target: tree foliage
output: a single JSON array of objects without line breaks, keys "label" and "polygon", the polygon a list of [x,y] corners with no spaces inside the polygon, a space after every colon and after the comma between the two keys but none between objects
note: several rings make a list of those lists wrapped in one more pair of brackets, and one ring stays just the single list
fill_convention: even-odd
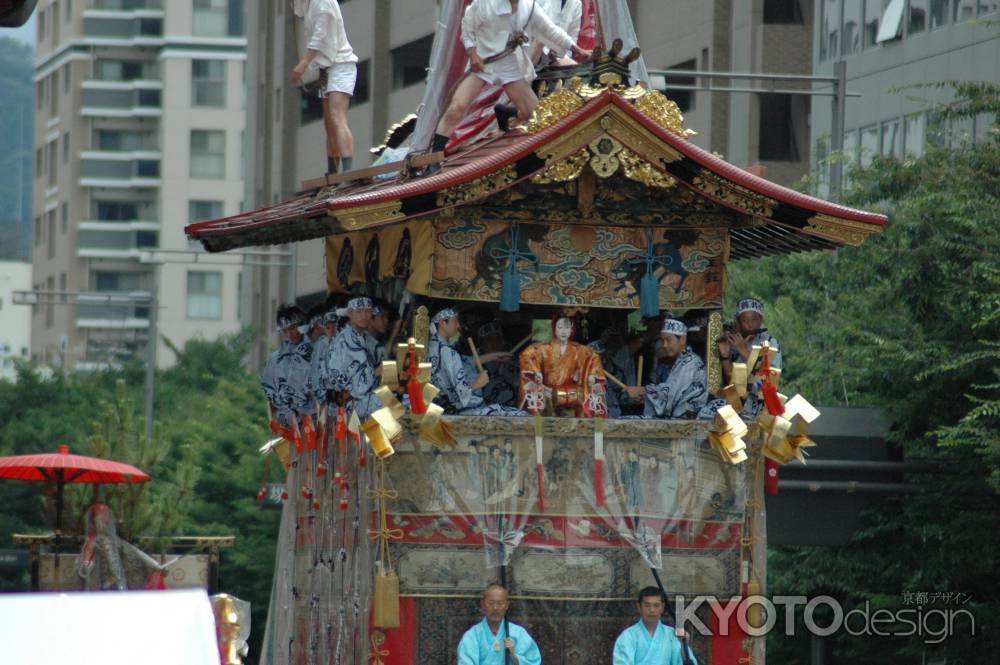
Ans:
[{"label": "tree foliage", "polygon": [[[892,421],[890,439],[896,459],[936,464],[942,473],[908,474],[903,480],[918,487],[918,493],[890,497],[864,517],[867,526],[844,548],[771,548],[768,557],[771,594],[829,594],[851,607],[905,609],[904,592],[965,593],[972,599],[960,607],[971,610],[978,621],[976,637],[969,637],[967,624],[941,644],[929,644],[920,636],[890,638],[850,636],[842,631],[828,639],[836,662],[911,662],[942,655],[954,662],[976,663],[1000,646],[991,624],[1000,604],[998,585],[1000,454],[1000,350],[995,332],[1000,310],[1000,141],[995,129],[985,141],[929,150],[922,158],[902,161],[878,157],[869,168],[851,171],[847,204],[886,212],[892,221],[883,234],[870,238],[862,247],[766,260],[732,268],[730,295],[755,294],[769,303],[768,327],[778,332],[788,366],[782,378],[817,404],[883,406]],[[956,117],[1000,110],[1000,86],[990,84],[954,85],[959,100],[946,111]],[[809,648],[800,631],[798,637],[771,636],[768,657],[783,663],[808,663]],[[940,602],[924,610],[949,608]]]}]

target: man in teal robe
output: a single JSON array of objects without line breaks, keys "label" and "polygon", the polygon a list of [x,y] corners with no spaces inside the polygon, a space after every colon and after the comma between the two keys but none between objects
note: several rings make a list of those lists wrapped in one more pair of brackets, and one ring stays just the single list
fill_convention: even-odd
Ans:
[{"label": "man in teal robe", "polygon": [[484,615],[482,620],[467,630],[461,639],[458,649],[458,665],[504,665],[504,649],[509,653],[508,665],[541,665],[541,656],[537,645],[524,628],[505,619],[509,605],[506,587],[498,584],[491,584],[485,590],[480,604]]},{"label": "man in teal robe", "polygon": [[[613,665],[682,665],[684,661],[682,655],[682,647],[687,650],[691,665],[697,665],[697,661],[690,647],[675,635],[675,631],[661,622],[662,616],[666,607],[665,598],[658,588],[649,586],[642,589],[639,594],[637,606],[641,618],[638,622],[625,629],[616,640],[613,652]],[[684,638],[683,630],[677,630],[677,634]]]}]

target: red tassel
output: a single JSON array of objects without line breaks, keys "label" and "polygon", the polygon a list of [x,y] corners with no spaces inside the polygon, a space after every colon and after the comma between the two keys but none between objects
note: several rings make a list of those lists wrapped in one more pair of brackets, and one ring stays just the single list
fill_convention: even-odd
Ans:
[{"label": "red tassel", "polygon": [[605,497],[603,481],[604,471],[604,460],[599,458],[594,460],[594,481],[596,505],[600,507],[605,505]]},{"label": "red tassel", "polygon": [[765,458],[765,473],[764,488],[766,493],[772,495],[778,495],[779,492],[778,473],[779,464],[769,458]]},{"label": "red tassel", "polygon": [[320,504],[318,500],[314,498],[312,506],[314,511],[318,511],[320,508]]},{"label": "red tassel", "polygon": [[338,441],[343,441],[347,435],[347,423],[343,406],[338,408],[335,427],[335,439]]},{"label": "red tassel", "polygon": [[309,450],[316,450],[316,433],[311,418],[307,415],[302,416],[302,429],[305,440],[306,446]]},{"label": "red tassel", "polygon": [[316,477],[324,477],[327,473],[327,463],[320,461],[317,466],[316,473]]},{"label": "red tassel", "polygon": [[263,504],[266,498],[267,494],[267,490],[266,486],[262,486],[259,491],[257,495],[257,502]]},{"label": "red tassel", "polygon": [[304,447],[302,439],[297,429],[293,429],[292,432],[293,440],[296,450],[297,454],[302,454],[304,451]]},{"label": "red tassel", "polygon": [[765,380],[762,386],[762,391],[766,407],[769,413],[774,416],[781,415],[784,411],[784,407],[780,400],[776,386],[769,380]]},{"label": "red tassel", "polygon": [[301,491],[301,493],[302,497],[306,499],[310,499],[312,495],[312,491],[306,486],[302,486]]},{"label": "red tassel", "polygon": [[340,510],[345,511],[348,509],[348,501],[346,498],[342,498],[339,503],[339,506]]},{"label": "red tassel", "polygon": [[541,512],[545,512],[544,500],[543,477],[543,469],[541,464],[536,464],[536,471],[539,493],[539,508]]},{"label": "red tassel", "polygon": [[289,496],[289,494],[287,490],[287,488],[283,488],[282,491],[281,496],[281,500],[284,501],[288,500]]},{"label": "red tassel", "polygon": [[426,413],[427,407],[424,401],[422,393],[422,386],[415,378],[411,378],[407,384],[407,392],[409,396],[411,409],[415,415],[420,415]]}]

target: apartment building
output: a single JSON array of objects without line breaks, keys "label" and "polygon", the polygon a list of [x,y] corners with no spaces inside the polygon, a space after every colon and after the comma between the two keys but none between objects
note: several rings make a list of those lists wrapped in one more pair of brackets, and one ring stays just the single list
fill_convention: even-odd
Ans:
[{"label": "apartment building", "polygon": [[[65,292],[67,296],[32,307],[32,350],[34,358],[77,370],[113,365],[143,349],[150,335],[149,295],[155,296],[159,337],[158,364],[169,365],[175,358],[162,341],[163,337],[180,346],[193,337],[209,338],[239,329],[240,266],[197,263],[182,229],[189,221],[231,214],[243,208],[245,68],[244,10],[242,0],[40,0],[37,15],[33,265],[32,286],[35,290]],[[79,303],[73,293],[134,294],[136,302],[123,306],[89,298]]]},{"label": "apartment building", "polygon": [[[923,86],[930,83],[946,81],[1000,81],[1000,4],[995,0],[819,0],[815,20],[816,42],[813,52],[814,71],[830,76],[837,61],[845,63],[849,90],[861,93],[861,98],[847,98],[844,119],[843,147],[848,175],[852,165],[868,165],[877,154],[896,157],[920,156],[929,144],[948,145],[966,139],[980,139],[988,133],[992,118],[986,115],[946,125],[937,118],[932,107],[952,101],[951,90]],[[829,167],[823,160],[830,152],[832,117],[829,107],[816,107],[812,120],[811,135],[820,182],[819,195],[827,194]]]}]

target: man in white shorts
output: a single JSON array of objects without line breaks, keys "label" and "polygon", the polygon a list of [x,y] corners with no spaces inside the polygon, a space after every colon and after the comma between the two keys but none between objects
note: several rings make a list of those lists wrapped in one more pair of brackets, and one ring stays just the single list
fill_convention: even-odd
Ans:
[{"label": "man in white shorts", "polygon": [[[582,15],[582,5],[581,0],[538,0],[540,7],[544,9],[555,25],[562,29],[576,42],[581,29]],[[536,40],[532,45],[532,61],[537,63],[543,53],[554,53],[558,64],[567,65],[576,63],[571,57],[572,51],[559,52],[544,48],[542,44]]]},{"label": "man in white shorts", "polygon": [[462,22],[462,40],[470,60],[469,71],[456,87],[445,111],[438,123],[431,147],[433,153],[444,150],[451,134],[471,104],[486,85],[502,85],[513,104],[497,104],[495,110],[501,131],[507,131],[510,119],[516,116],[521,122],[529,119],[538,101],[529,84],[534,77],[534,69],[525,47],[530,39],[536,39],[559,53],[571,52],[581,58],[589,57],[590,52],[578,48],[570,35],[554,24],[545,12],[541,2],[534,0],[475,0],[466,8]]},{"label": "man in white shorts", "polygon": [[295,86],[301,86],[304,76],[306,81],[314,80],[321,71],[326,70],[325,85],[321,76],[319,94],[323,101],[324,121],[327,140],[327,173],[352,170],[353,138],[347,122],[347,111],[356,83],[358,59],[347,38],[343,19],[337,0],[294,0],[293,12],[304,19],[305,33],[308,39],[306,53],[292,71],[292,81]]}]

